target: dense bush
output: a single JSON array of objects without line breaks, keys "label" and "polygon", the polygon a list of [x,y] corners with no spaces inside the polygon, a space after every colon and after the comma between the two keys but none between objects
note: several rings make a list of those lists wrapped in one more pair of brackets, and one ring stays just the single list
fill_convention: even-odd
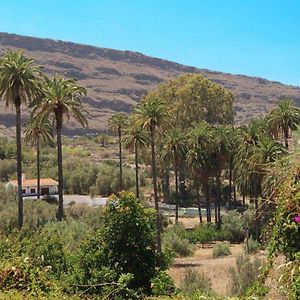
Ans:
[{"label": "dense bush", "polygon": [[192,295],[198,292],[202,294],[204,293],[209,294],[212,292],[212,285],[210,279],[201,274],[195,270],[191,268],[188,268],[184,273],[182,279],[180,283],[180,288],[183,292],[183,293],[188,295]]},{"label": "dense bush", "polygon": [[232,242],[239,242],[243,241],[244,237],[244,233],[245,229],[244,222],[243,218],[241,214],[235,211],[230,211],[222,217],[222,236],[227,238],[226,239]]},{"label": "dense bush", "polygon": [[167,249],[174,253],[176,255],[182,257],[190,256],[193,255],[194,249],[194,245],[190,243],[187,239],[182,238],[174,232],[171,231],[164,233],[162,241],[163,249]]},{"label": "dense bush", "polygon": [[147,209],[143,208],[139,201],[134,197],[132,193],[121,193],[120,198],[112,197],[104,214],[103,225],[101,229],[91,236],[88,239],[82,246],[79,252],[77,271],[75,275],[76,280],[84,285],[88,285],[106,281],[114,281],[124,274],[132,274],[132,278],[128,286],[135,289],[141,288],[145,292],[150,293],[151,289],[151,280],[155,275],[157,271],[166,267],[165,259],[156,254],[154,248],[155,222],[155,215],[152,209]]},{"label": "dense bush", "polygon": [[15,160],[3,159],[5,160],[0,160],[0,181],[6,182],[15,174],[16,170],[16,162]]},{"label": "dense bush", "polygon": [[231,254],[230,247],[230,243],[228,242],[219,242],[214,246],[213,251],[213,257],[220,257],[227,256]]},{"label": "dense bush", "polygon": [[[108,196],[119,191],[119,169],[116,165],[102,164],[97,177],[95,185],[91,189],[91,194],[99,194],[104,196]],[[133,170],[129,168],[123,168],[123,190],[129,190],[135,187],[135,175]]]},{"label": "dense bush", "polygon": [[164,271],[159,271],[151,280],[152,295],[157,296],[165,295],[170,296],[174,294],[177,290],[173,279]]},{"label": "dense bush", "polygon": [[194,243],[206,244],[216,239],[218,233],[217,232],[215,225],[210,223],[204,223],[206,224],[201,224],[196,227],[190,235],[189,239]]}]

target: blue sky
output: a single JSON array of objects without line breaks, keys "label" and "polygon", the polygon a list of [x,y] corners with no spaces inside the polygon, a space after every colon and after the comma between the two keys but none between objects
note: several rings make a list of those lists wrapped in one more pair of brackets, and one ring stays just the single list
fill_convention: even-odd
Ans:
[{"label": "blue sky", "polygon": [[131,50],[193,66],[231,73],[259,76],[289,84],[300,86],[300,0],[294,0],[138,0],[11,0],[7,1],[3,0],[0,3],[0,31],[40,37],[44,37],[64,40],[123,50]]}]

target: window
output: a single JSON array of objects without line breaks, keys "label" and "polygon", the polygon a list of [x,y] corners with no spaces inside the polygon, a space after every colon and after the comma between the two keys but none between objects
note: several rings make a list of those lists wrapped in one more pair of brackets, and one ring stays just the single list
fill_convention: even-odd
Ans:
[{"label": "window", "polygon": [[30,193],[35,193],[35,188],[31,188],[30,191]]},{"label": "window", "polygon": [[24,189],[22,189],[22,194],[25,194],[26,192],[26,190]]}]

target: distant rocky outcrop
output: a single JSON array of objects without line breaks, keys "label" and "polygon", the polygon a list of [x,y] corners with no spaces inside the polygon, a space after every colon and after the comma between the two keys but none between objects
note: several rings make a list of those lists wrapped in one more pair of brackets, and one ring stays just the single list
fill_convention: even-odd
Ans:
[{"label": "distant rocky outcrop", "polygon": [[[137,52],[123,51],[78,44],[56,40],[35,38],[5,33],[0,33],[0,56],[9,49],[15,50],[22,49],[27,56],[34,59],[39,64],[44,67],[44,72],[51,76],[55,74],[63,74],[77,79],[81,85],[87,87],[89,95],[83,100],[89,112],[89,129],[83,129],[77,124],[71,120],[66,126],[65,134],[80,134],[90,132],[98,132],[106,130],[106,121],[111,114],[117,111],[129,111],[147,91],[155,88],[157,84],[176,77],[183,73],[199,73],[211,80],[232,91],[235,95],[236,123],[244,123],[252,117],[269,112],[281,98],[293,98],[298,105],[300,104],[300,88],[279,83],[261,78],[229,74],[186,66],[173,62],[147,56]],[[3,103],[0,103],[0,135],[6,135],[13,134],[14,114],[13,109],[6,109]],[[25,121],[29,112],[25,110],[23,115]]]}]

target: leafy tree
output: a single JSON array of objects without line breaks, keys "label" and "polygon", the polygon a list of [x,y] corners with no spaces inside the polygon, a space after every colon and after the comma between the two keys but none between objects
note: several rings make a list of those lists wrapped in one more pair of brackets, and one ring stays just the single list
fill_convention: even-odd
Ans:
[{"label": "leafy tree", "polygon": [[71,116],[83,126],[87,126],[86,110],[82,104],[81,97],[86,94],[86,90],[84,87],[78,86],[74,79],[66,79],[62,77],[55,77],[51,80],[46,77],[42,87],[43,96],[41,100],[35,102],[34,112],[42,115],[49,116],[53,115],[56,124],[57,146],[58,179],[59,183],[58,189],[59,199],[57,218],[58,220],[62,220],[64,214],[63,211],[63,179],[62,156],[62,148],[61,133],[63,125],[64,117],[70,118]]},{"label": "leafy tree", "polygon": [[21,105],[30,102],[36,97],[38,93],[37,78],[40,74],[40,67],[33,65],[33,60],[27,58],[20,52],[15,52],[9,51],[0,59],[0,99],[4,100],[6,106],[15,106],[16,114],[16,134],[17,156],[17,170],[18,192],[18,225],[20,229],[23,224],[23,210],[22,187],[22,161],[21,152],[22,154],[21,145]]},{"label": "leafy tree", "polygon": [[278,107],[272,110],[267,119],[268,124],[269,128],[275,130],[276,133],[282,132],[284,139],[285,143],[285,147],[288,149],[289,144],[288,146],[289,131],[291,130],[295,130],[300,123],[300,109],[294,106],[293,101],[291,100],[282,100],[278,103]]},{"label": "leafy tree", "polygon": [[156,236],[157,244],[157,251],[161,253],[161,229],[159,207],[159,203],[157,185],[157,178],[156,155],[156,131],[169,117],[169,112],[167,111],[166,104],[161,99],[150,93],[141,103],[134,108],[134,113],[141,123],[143,128],[147,128],[150,132],[151,148],[151,156],[152,174],[154,195],[156,214],[157,238]]},{"label": "leafy tree", "polygon": [[172,117],[174,117],[176,124],[182,128],[190,127],[195,122],[199,122],[203,120],[211,124],[232,124],[234,115],[233,106],[234,95],[223,88],[199,74],[185,74],[166,83],[161,84],[155,93],[156,96],[165,100],[169,105]]},{"label": "leafy tree", "polygon": [[119,176],[119,187],[121,191],[123,189],[123,185],[122,166],[122,128],[123,130],[126,126],[128,122],[128,118],[125,114],[121,113],[116,113],[109,118],[108,123],[109,128],[113,131],[117,132],[118,136],[119,152],[119,167],[120,171]]},{"label": "leafy tree", "polygon": [[37,199],[40,199],[40,142],[48,143],[52,141],[52,127],[47,117],[48,116],[31,116],[31,118],[27,123],[25,128],[24,131],[25,136],[24,141],[29,144],[36,146],[37,161]]},{"label": "leafy tree", "polygon": [[138,199],[134,197],[133,193],[121,192],[119,196],[112,196],[109,200],[108,205],[103,217],[103,223],[102,228],[92,235],[88,239],[82,246],[79,255],[79,270],[78,275],[81,279],[82,284],[87,285],[97,284],[111,278],[114,280],[125,274],[131,274],[132,278],[129,285],[130,288],[138,289],[142,289],[143,292],[150,293],[151,289],[151,280],[155,275],[157,271],[162,270],[166,268],[166,262],[163,257],[155,253],[154,241],[155,235],[155,215],[153,210],[144,208]]},{"label": "leafy tree", "polygon": [[124,147],[132,151],[134,151],[135,157],[135,167],[136,189],[136,197],[139,198],[139,160],[138,149],[145,146],[149,144],[149,139],[148,135],[144,129],[142,128],[137,124],[136,125],[136,120],[132,120],[130,124],[126,130],[123,139]]}]

